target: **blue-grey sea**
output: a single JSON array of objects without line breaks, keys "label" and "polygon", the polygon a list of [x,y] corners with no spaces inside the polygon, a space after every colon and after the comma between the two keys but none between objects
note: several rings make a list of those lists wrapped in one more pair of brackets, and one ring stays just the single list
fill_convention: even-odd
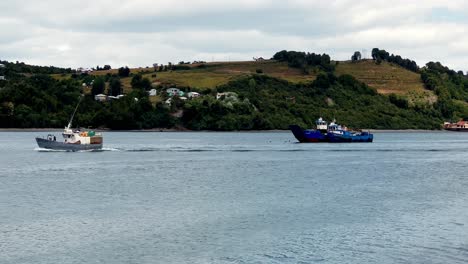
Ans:
[{"label": "blue-grey sea", "polygon": [[376,133],[373,143],[313,144],[298,144],[291,134],[286,132],[232,133],[198,132],[104,132],[105,149],[99,152],[66,152],[42,151],[36,147],[34,137],[48,132],[0,132],[0,264],[87,263],[375,263],[468,263],[468,133],[444,132],[409,133]]}]

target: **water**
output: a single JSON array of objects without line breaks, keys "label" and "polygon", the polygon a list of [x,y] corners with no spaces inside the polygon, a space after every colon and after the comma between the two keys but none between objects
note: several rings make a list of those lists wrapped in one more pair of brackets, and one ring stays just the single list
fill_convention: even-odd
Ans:
[{"label": "water", "polygon": [[374,143],[338,144],[297,144],[290,133],[147,133],[105,132],[105,149],[101,152],[44,152],[36,148],[33,138],[38,132],[1,132],[0,140],[0,263],[279,263],[468,263],[468,133],[376,133]]}]

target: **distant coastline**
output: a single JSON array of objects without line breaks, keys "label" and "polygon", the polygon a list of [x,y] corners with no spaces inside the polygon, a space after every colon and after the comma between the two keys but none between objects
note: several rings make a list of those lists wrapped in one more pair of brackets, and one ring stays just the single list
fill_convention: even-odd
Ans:
[{"label": "distant coastline", "polygon": [[[155,128],[151,129],[131,130],[122,130],[100,129],[91,129],[99,132],[205,132],[222,133],[226,132],[251,133],[289,133],[291,130],[242,130],[238,131],[234,130],[230,131],[201,130],[178,129],[174,128],[169,129],[165,128]],[[441,133],[450,133],[450,131],[442,130],[437,130],[403,129],[400,130],[396,129],[361,129],[364,131],[369,131],[372,133],[432,133],[436,132]],[[0,132],[60,132],[64,130],[61,128],[0,128]]]}]

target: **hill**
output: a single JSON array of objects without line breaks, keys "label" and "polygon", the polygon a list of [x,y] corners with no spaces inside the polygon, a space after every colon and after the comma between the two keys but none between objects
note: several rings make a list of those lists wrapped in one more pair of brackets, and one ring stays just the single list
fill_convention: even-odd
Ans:
[{"label": "hill", "polygon": [[[265,75],[280,79],[286,80],[292,83],[305,83],[315,80],[320,71],[316,69],[312,69],[308,74],[304,74],[300,69],[289,67],[286,62],[280,62],[272,60],[264,61],[214,62],[202,64],[187,64],[188,70],[182,70],[159,72],[155,72],[150,68],[135,68],[131,69],[131,73],[135,74],[140,73],[145,77],[150,79],[152,83],[180,87],[186,87],[197,88],[200,90],[211,89],[242,77],[254,74],[259,70]],[[424,88],[424,84],[421,79],[420,75],[393,63],[384,62],[378,65],[372,60],[363,60],[358,62],[342,61],[336,63],[336,71],[337,75],[349,74],[358,80],[377,90],[380,94],[390,94],[392,93],[406,97],[410,102],[434,103],[437,99],[434,93]],[[131,88],[130,82],[131,78],[123,78],[122,83],[124,88],[124,92],[129,92]],[[117,69],[105,71],[95,71],[90,74],[94,75],[117,74]],[[156,77],[152,76],[156,73]]]},{"label": "hill", "polygon": [[[185,70],[175,70],[156,72],[151,68],[133,68],[129,70],[133,74],[140,74],[154,82],[161,84],[172,85],[182,87],[194,87],[200,89],[211,89],[241,77],[253,74],[260,70],[266,75],[296,83],[302,82],[313,81],[318,74],[313,72],[307,75],[302,74],[299,69],[288,67],[288,63],[269,60],[264,61],[247,61],[225,62],[214,62],[191,64],[184,64]],[[93,71],[91,75],[101,76],[109,74],[117,74],[117,69],[103,71]],[[131,90],[130,78],[123,78],[124,91]],[[63,78],[63,75],[53,75],[57,78]],[[156,74],[157,77],[152,76]]]},{"label": "hill", "polygon": [[[439,129],[444,121],[468,117],[468,78],[462,73],[451,70],[438,63],[429,62],[424,68],[419,68],[414,61],[395,56],[383,50],[375,49],[375,60],[332,61],[328,55],[290,51],[280,51],[273,56],[274,60],[234,62],[204,62],[161,65],[155,67],[109,69],[110,65],[87,73],[52,67],[40,67],[11,63],[0,70],[6,73],[7,80],[0,80],[0,127],[61,127],[65,123],[80,92],[87,95],[80,106],[80,111],[76,117],[77,124],[88,127],[102,127],[114,129],[134,129],[164,127],[219,130],[284,129],[292,122],[309,127],[313,126],[314,119],[320,116],[329,119],[336,117],[342,122],[351,127],[390,129]],[[189,99],[165,93],[168,87],[177,87],[183,92],[198,91],[202,97]],[[123,98],[100,102],[95,101],[93,95],[102,93],[113,95],[126,94]],[[154,87],[158,90],[158,96],[149,96],[147,92]],[[223,96],[216,95],[225,92]]]},{"label": "hill", "polygon": [[337,65],[336,72],[339,75],[348,74],[365,83],[369,86],[376,89],[381,94],[395,94],[405,96],[411,103],[427,103],[432,104],[437,100],[437,96],[433,92],[426,89],[422,80],[420,74],[413,72],[393,63],[385,62],[385,61],[377,65],[374,60],[360,60],[362,61],[352,62],[349,61],[341,62]]}]

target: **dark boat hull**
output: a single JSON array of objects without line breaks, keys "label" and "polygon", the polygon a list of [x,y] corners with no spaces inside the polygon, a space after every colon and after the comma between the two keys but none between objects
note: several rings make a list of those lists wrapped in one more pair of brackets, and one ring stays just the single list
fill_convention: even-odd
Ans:
[{"label": "dark boat hull", "polygon": [[102,149],[102,144],[69,144],[61,142],[54,141],[42,138],[36,137],[36,141],[39,147],[41,148],[55,150],[75,151],[92,150],[98,150]]},{"label": "dark boat hull", "polygon": [[342,134],[338,134],[322,132],[317,130],[305,130],[300,127],[296,125],[290,125],[289,127],[295,137],[299,142],[304,143],[320,143],[324,142],[337,143],[367,142],[373,142],[373,135],[367,132],[357,133],[345,132]]},{"label": "dark boat hull", "polygon": [[468,132],[468,128],[445,128],[445,130],[449,131],[460,132]]},{"label": "dark boat hull", "polygon": [[304,143],[314,143],[325,142],[329,142],[329,140],[324,134],[319,131],[315,130],[305,130],[300,127],[296,125],[290,125],[289,127],[295,137],[299,142]]}]

